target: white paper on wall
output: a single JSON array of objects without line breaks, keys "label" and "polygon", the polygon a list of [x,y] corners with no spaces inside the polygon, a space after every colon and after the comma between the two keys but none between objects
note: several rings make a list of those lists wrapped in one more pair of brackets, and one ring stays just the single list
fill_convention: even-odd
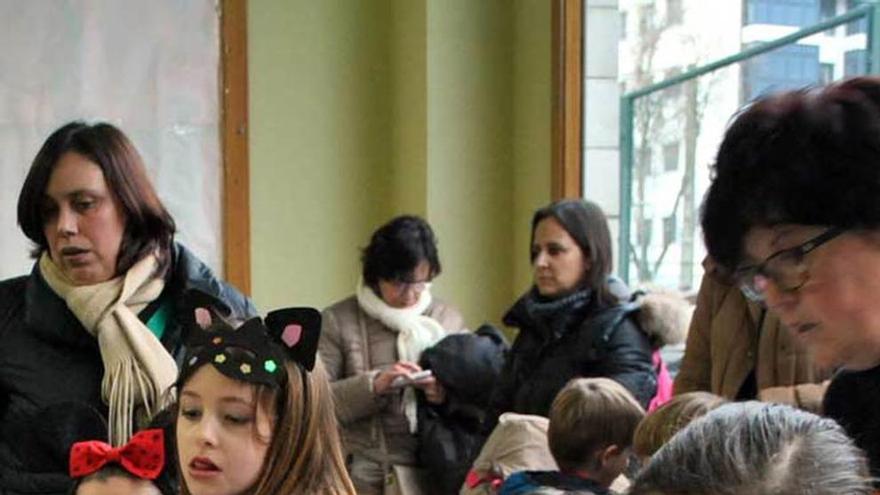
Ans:
[{"label": "white paper on wall", "polygon": [[222,198],[222,164],[220,146],[219,33],[219,7],[216,0],[0,0],[0,47],[0,163],[0,279],[27,273],[33,264],[28,255],[31,246],[17,226],[16,210],[19,191],[34,155],[51,132],[71,120],[106,121],[117,126],[130,137],[142,155],[158,194],[177,222],[179,239],[219,273],[222,266],[221,202]]}]

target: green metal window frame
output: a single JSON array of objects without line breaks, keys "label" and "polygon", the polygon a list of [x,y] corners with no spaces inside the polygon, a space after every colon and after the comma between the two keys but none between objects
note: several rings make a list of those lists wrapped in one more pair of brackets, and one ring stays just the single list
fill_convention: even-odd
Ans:
[{"label": "green metal window frame", "polygon": [[767,52],[829,29],[863,18],[868,20],[867,44],[868,48],[867,74],[880,74],[880,0],[869,0],[868,2],[845,13],[818,23],[775,40],[758,44],[731,56],[689,70],[678,75],[627,93],[622,96],[620,102],[620,194],[621,200],[619,242],[619,256],[618,275],[629,284],[631,214],[632,200],[632,170],[634,155],[634,115],[635,101],[640,98]]}]

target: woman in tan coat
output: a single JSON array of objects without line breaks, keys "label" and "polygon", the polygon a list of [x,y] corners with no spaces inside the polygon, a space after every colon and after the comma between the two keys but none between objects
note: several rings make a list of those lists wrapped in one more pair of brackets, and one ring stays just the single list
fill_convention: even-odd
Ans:
[{"label": "woman in tan coat", "polygon": [[381,494],[392,464],[411,465],[416,463],[415,410],[415,389],[420,389],[430,403],[443,403],[446,392],[432,376],[411,381],[412,374],[421,371],[417,363],[422,351],[436,343],[449,333],[463,330],[462,315],[454,308],[433,298],[430,291],[430,283],[441,271],[433,230],[423,219],[412,216],[400,216],[381,227],[374,233],[362,256],[363,272],[355,294],[325,309],[319,351],[332,382],[337,414],[343,430],[350,474],[359,495]]},{"label": "woman in tan coat", "polygon": [[707,391],[731,400],[743,400],[756,399],[787,404],[815,412],[819,412],[830,371],[818,369],[807,351],[797,344],[775,315],[770,314],[758,304],[749,302],[737,287],[727,282],[716,265],[708,258],[703,262],[705,270],[688,336],[685,353],[674,387],[675,394],[697,391]]}]

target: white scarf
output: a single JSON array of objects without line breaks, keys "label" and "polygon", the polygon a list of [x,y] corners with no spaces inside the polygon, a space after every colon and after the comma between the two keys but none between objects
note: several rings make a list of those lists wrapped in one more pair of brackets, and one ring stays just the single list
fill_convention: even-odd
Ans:
[{"label": "white scarf", "polygon": [[[396,344],[399,360],[417,363],[423,351],[432,346],[447,335],[446,330],[434,319],[423,314],[431,304],[430,284],[420,293],[418,301],[412,306],[405,308],[394,308],[388,305],[369,287],[359,280],[356,290],[356,294],[359,305],[366,314],[380,321],[388,328],[398,333]],[[411,433],[416,431],[416,400],[415,393],[411,386],[404,390],[403,402],[405,414],[408,418]]]},{"label": "white scarf", "polygon": [[160,400],[163,394],[175,381],[177,374],[176,364],[159,340],[136,315],[160,295],[164,287],[164,279],[154,276],[158,263],[154,255],[147,256],[136,263],[123,275],[94,285],[75,286],[45,252],[40,258],[39,265],[42,276],[52,290],[65,301],[68,307],[88,332],[96,337],[104,366],[104,374],[101,386],[102,399],[109,407],[108,429],[109,443],[116,446],[124,444],[131,438],[135,407],[141,405],[148,416],[155,414],[161,407]]}]

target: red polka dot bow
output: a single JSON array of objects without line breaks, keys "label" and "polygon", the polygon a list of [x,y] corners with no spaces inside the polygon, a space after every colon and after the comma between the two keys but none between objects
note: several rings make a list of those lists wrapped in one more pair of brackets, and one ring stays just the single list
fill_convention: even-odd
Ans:
[{"label": "red polka dot bow", "polygon": [[141,431],[133,436],[127,445],[115,448],[101,441],[87,441],[75,443],[71,449],[69,469],[71,478],[80,478],[96,472],[109,463],[118,464],[131,474],[140,478],[151,480],[156,479],[161,472],[164,464],[164,435],[162,429],[151,429]]}]

